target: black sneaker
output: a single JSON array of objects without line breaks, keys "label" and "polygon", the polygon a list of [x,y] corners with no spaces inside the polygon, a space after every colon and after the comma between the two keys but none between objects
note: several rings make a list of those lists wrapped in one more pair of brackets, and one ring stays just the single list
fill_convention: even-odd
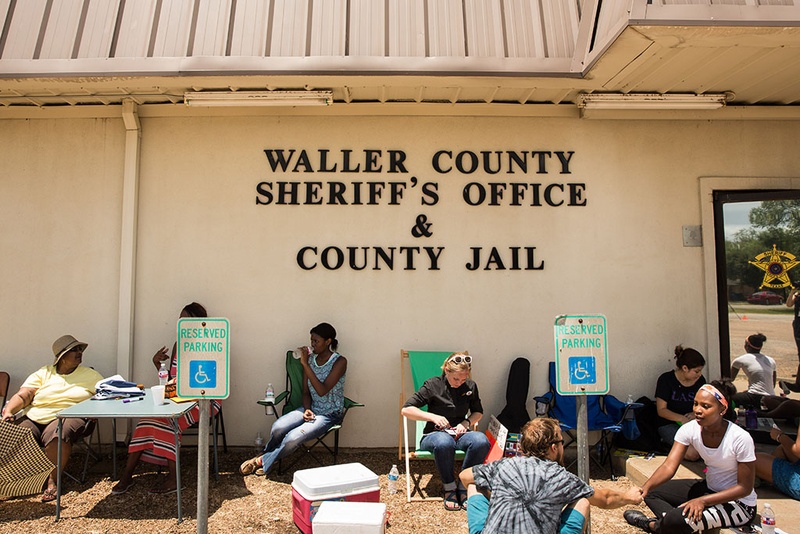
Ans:
[{"label": "black sneaker", "polygon": [[649,518],[644,514],[637,510],[626,510],[623,515],[628,524],[639,528],[647,532],[652,532],[650,529],[650,523],[656,519],[654,518]]},{"label": "black sneaker", "polygon": [[800,392],[800,388],[797,388],[796,384],[791,383],[786,380],[779,380],[778,383],[784,394],[784,395],[788,396],[792,392]]}]

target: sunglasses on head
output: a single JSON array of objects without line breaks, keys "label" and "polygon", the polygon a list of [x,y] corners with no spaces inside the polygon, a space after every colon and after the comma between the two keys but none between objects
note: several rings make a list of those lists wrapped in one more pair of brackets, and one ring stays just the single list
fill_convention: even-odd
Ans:
[{"label": "sunglasses on head", "polygon": [[448,361],[451,361],[457,364],[466,363],[466,364],[471,366],[472,358],[471,356],[467,355],[454,355],[449,358]]}]

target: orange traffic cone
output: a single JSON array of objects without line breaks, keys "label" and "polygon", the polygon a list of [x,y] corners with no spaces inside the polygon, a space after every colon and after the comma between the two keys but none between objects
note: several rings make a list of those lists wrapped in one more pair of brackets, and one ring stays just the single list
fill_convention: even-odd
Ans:
[{"label": "orange traffic cone", "polygon": [[742,318],[742,320],[748,320],[747,316],[745,315],[743,315]]}]

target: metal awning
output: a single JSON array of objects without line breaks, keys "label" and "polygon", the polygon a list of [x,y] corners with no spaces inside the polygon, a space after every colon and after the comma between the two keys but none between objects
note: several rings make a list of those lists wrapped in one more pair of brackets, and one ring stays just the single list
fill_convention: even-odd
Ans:
[{"label": "metal awning", "polygon": [[792,107],[800,103],[800,10],[792,0],[729,0],[722,6],[711,0],[590,0],[380,0],[136,0],[0,0],[0,17],[5,16],[0,42],[0,105],[10,108],[118,104],[126,98],[142,105],[183,103],[185,92],[331,89],[335,105],[392,104],[506,105],[575,107],[582,93],[730,94],[729,106]]}]

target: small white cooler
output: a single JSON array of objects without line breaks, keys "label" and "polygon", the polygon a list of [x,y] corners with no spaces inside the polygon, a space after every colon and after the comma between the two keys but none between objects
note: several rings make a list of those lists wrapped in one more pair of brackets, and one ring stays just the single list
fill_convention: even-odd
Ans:
[{"label": "small white cooler", "polygon": [[385,527],[386,505],[382,503],[337,501],[324,501],[320,506],[312,522],[312,534],[385,534]]}]

